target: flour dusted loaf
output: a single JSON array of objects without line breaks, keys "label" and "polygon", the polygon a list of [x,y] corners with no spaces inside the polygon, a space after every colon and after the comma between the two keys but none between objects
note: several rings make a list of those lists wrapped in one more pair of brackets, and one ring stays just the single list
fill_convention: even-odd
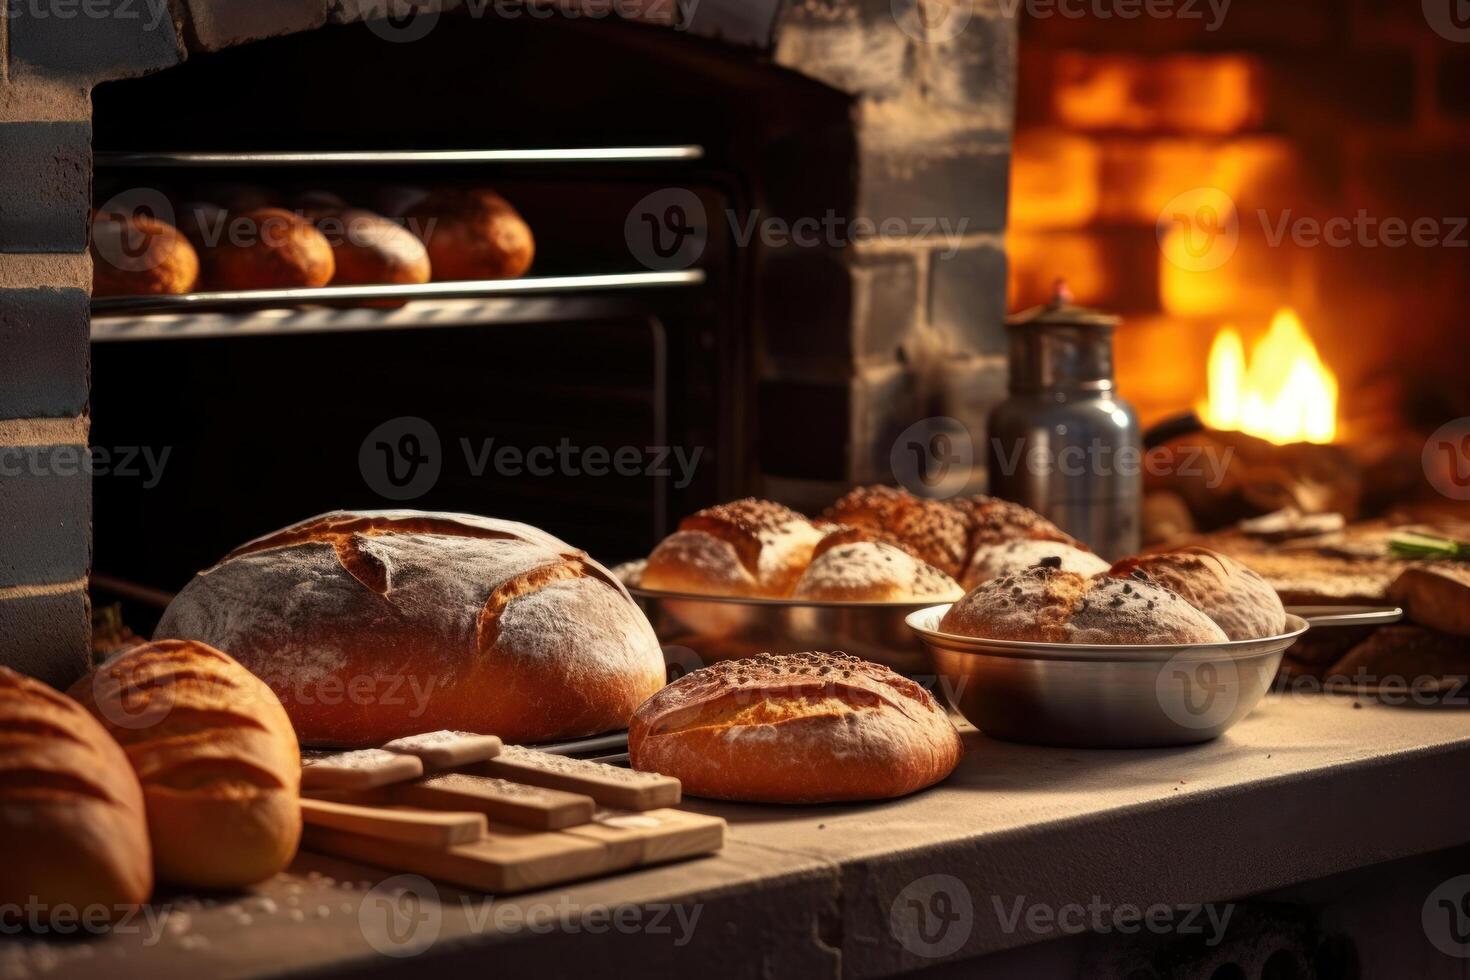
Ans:
[{"label": "flour dusted loaf", "polygon": [[1056,558],[1035,566],[1000,576],[977,587],[952,606],[940,622],[941,632],[990,639],[1036,642],[1091,644],[1173,644],[1223,642],[1229,638],[1207,615],[1176,594],[1151,582],[1102,576],[1089,577],[1060,569]]},{"label": "flour dusted loaf", "polygon": [[226,651],[275,690],[304,744],[362,747],[429,730],[448,729],[498,735],[508,742],[534,742],[622,729],[637,706],[664,683],[662,651],[645,617],[612,573],[567,543],[528,525],[472,515],[401,511],[329,512],[245,544],[191,581],[165,611],[155,638],[195,639]]},{"label": "flour dusted loaf", "polygon": [[949,575],[893,544],[862,538],[863,532],[844,528],[828,534],[815,549],[813,560],[796,584],[793,597],[812,601],[881,602],[953,601],[963,595],[963,589]]},{"label": "flour dusted loaf", "polygon": [[1214,620],[1233,641],[1279,635],[1286,630],[1286,614],[1281,600],[1274,589],[1259,575],[1234,559],[1204,547],[1190,546],[1170,551],[1127,558],[1113,564],[1109,574],[1115,577],[1155,583],[1175,592]]},{"label": "flour dusted loaf", "polygon": [[682,520],[678,530],[654,548],[642,573],[640,584],[649,589],[707,595],[776,598],[789,596],[827,531],[800,514],[775,502],[748,498],[702,510]]},{"label": "flour dusted loaf", "polygon": [[81,706],[40,682],[0,666],[0,841],[0,907],[38,902],[44,916],[48,911],[104,909],[109,920],[148,900],[153,879],[142,789],[121,748]]},{"label": "flour dusted loaf", "polygon": [[969,532],[969,544],[972,551],[986,546],[1022,540],[1033,540],[1058,542],[1082,549],[1082,545],[1046,518],[1025,506],[998,498],[978,494],[950,501],[950,505],[960,511],[966,521]]},{"label": "flour dusted loaf", "polygon": [[306,207],[305,214],[326,238],[332,250],[334,261],[333,285],[420,284],[430,282],[431,266],[427,250],[420,239],[400,224],[370,211],[338,204],[324,194]]},{"label": "flour dusted loaf", "polygon": [[1002,543],[983,545],[974,550],[961,581],[966,590],[1003,574],[1019,571],[1047,559],[1058,559],[1060,569],[1088,576],[1104,573],[1109,569],[1108,563],[1089,551],[1060,541],[1023,538]]},{"label": "flour dusted loaf", "polygon": [[774,803],[814,803],[888,798],[915,792],[948,777],[962,756],[961,740],[942,709],[925,689],[888,669],[844,654],[806,653],[725,662],[687,674],[640,706],[628,731],[632,767],[678,777],[686,794],[726,800]]},{"label": "flour dusted loaf", "polygon": [[91,712],[123,749],[142,786],[157,877],[178,885],[209,888],[237,888],[259,882],[284,869],[295,855],[301,832],[299,802],[300,760],[296,737],[278,699],[265,684],[221,651],[195,641],[162,641],[135,647],[116,655],[74,685],[70,694]]},{"label": "flour dusted loaf", "polygon": [[829,521],[882,534],[929,564],[955,579],[963,572],[969,549],[967,520],[963,512],[946,503],[920,498],[902,490],[877,485],[856,488],[835,502],[822,516]]}]

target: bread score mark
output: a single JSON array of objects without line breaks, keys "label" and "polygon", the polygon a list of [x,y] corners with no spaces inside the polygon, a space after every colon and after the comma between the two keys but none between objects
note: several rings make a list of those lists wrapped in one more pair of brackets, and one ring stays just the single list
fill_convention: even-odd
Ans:
[{"label": "bread score mark", "polygon": [[[758,684],[716,691],[667,713],[648,729],[646,737],[655,738],[675,729],[681,733],[693,730],[771,725],[822,717],[834,718],[880,708],[886,704],[911,720],[920,721],[922,717],[912,712],[909,705],[869,689],[831,680],[777,684]],[[814,707],[825,709],[821,715],[813,715],[808,709]]]},{"label": "bread score mark", "polygon": [[542,566],[507,580],[492,590],[480,614],[477,625],[477,650],[482,653],[490,651],[498,642],[500,631],[499,621],[503,612],[514,599],[545,588],[555,582],[588,577],[583,560],[565,560]]}]

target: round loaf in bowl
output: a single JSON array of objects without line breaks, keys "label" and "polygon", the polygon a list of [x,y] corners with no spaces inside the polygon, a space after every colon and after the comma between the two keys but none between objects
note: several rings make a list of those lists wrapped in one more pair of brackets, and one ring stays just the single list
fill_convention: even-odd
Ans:
[{"label": "round loaf in bowl", "polygon": [[39,908],[74,915],[93,909],[105,909],[110,921],[149,899],[153,876],[142,789],[121,748],[81,706],[36,680],[0,666],[0,838],[6,842],[0,868],[0,906],[39,904]]},{"label": "round loaf in bowl", "polygon": [[969,553],[969,531],[966,517],[962,511],[946,503],[918,497],[905,491],[879,485],[855,488],[836,502],[822,515],[826,520],[884,535],[900,544],[908,551],[953,578],[961,576]]},{"label": "round loaf in bowl", "polygon": [[1078,644],[1190,644],[1224,642],[1229,638],[1213,620],[1176,594],[1150,582],[1106,576],[1086,576],[1060,569],[1058,558],[984,582],[955,603],[943,617],[938,628],[943,632],[986,639]]},{"label": "round loaf in bowl", "polygon": [[772,598],[788,597],[827,532],[802,515],[776,502],[748,498],[702,510],[682,520],[677,531],[655,546],[641,574],[640,585],[648,589],[705,595]]},{"label": "round loaf in bowl", "polygon": [[196,641],[164,641],[133,647],[116,655],[74,685],[70,693],[95,716],[121,746],[142,785],[155,868],[160,879],[188,887],[237,888],[260,882],[285,869],[295,854],[301,832],[299,800],[300,760],[296,737],[278,699],[264,683],[223,652]]},{"label": "round loaf in bowl", "polygon": [[882,541],[855,540],[842,531],[828,535],[817,548],[812,561],[797,583],[792,596],[797,599],[837,602],[944,602],[958,599],[964,591],[949,575],[898,547]]},{"label": "round loaf in bowl", "polygon": [[1170,551],[1127,558],[1115,563],[1108,573],[1114,577],[1155,583],[1177,593],[1216,622],[1231,640],[1254,639],[1280,635],[1286,631],[1286,611],[1276,591],[1256,572],[1227,556],[1201,546],[1189,546]]},{"label": "round loaf in bowl", "polygon": [[695,796],[747,802],[810,803],[882,799],[906,795],[936,783],[951,774],[963,752],[960,738],[941,708],[924,688],[886,668],[842,654],[805,653],[725,662],[690,673],[645,702],[636,712],[629,730],[630,761],[635,769],[660,772],[680,779],[684,792]]},{"label": "round loaf in bowl", "polygon": [[423,731],[447,729],[493,734],[516,743],[584,736],[623,728],[638,705],[664,684],[663,652],[647,620],[612,573],[577,549],[526,524],[477,516],[407,511],[329,512],[245,544],[190,581],[165,611],[154,637],[198,640],[228,652],[275,690],[304,744],[367,747]]},{"label": "round loaf in bowl", "polygon": [[980,545],[972,555],[961,581],[965,588],[969,589],[998,576],[1022,570],[1048,559],[1057,559],[1062,570],[1090,576],[1108,572],[1108,563],[1094,554],[1080,547],[1060,541],[1023,538],[1004,543]]}]

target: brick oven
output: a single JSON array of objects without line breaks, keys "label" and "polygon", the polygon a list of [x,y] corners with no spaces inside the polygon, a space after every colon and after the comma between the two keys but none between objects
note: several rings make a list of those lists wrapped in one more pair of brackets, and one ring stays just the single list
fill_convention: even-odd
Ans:
[{"label": "brick oven", "polygon": [[[94,522],[98,573],[133,578],[134,594],[175,589],[188,573],[245,537],[306,513],[300,500],[331,494],[371,502],[354,467],[316,471],[314,458],[355,449],[368,419],[318,403],[252,402],[250,371],[272,371],[299,355],[349,367],[356,358],[465,358],[467,347],[415,345],[388,331],[313,337],[276,349],[217,339],[91,345],[89,214],[99,198],[165,178],[150,170],[114,169],[127,153],[317,151],[505,147],[700,143],[713,198],[706,288],[656,312],[671,325],[669,441],[704,445],[719,461],[685,492],[630,503],[630,528],[589,544],[614,559],[642,552],[670,515],[751,491],[808,507],[853,481],[890,481],[894,437],[927,416],[955,416],[977,433],[1004,388],[1005,229],[1016,29],[998,2],[976,3],[958,34],[913,4],[847,0],[639,5],[576,3],[518,5],[511,18],[493,4],[419,3],[392,9],[342,0],[100,2],[69,18],[27,0],[9,0],[0,53],[0,442],[9,463],[0,487],[0,661],[61,685],[87,664]],[[203,470],[204,446],[268,447],[267,433],[302,416],[317,418],[322,443],[292,453],[259,484],[229,476],[240,459]],[[545,203],[543,233],[624,219],[628,205],[616,193],[540,186],[546,174],[524,167],[513,176]],[[151,494],[91,472],[88,440],[103,453],[160,440],[181,451],[169,491]],[[814,245],[763,235],[731,245],[735,231],[752,216],[793,230],[803,218],[837,228]],[[503,499],[503,509],[557,528],[590,502],[560,501],[559,517],[545,517],[546,501]],[[608,72],[605,91],[539,70],[561,59]],[[641,188],[678,188],[688,178],[675,169],[638,172]],[[637,268],[620,235],[614,249],[584,253]],[[426,503],[486,509],[447,488]],[[595,188],[632,187],[623,171],[608,170]],[[551,273],[597,272],[551,257]],[[423,27],[419,43],[393,43]]]}]

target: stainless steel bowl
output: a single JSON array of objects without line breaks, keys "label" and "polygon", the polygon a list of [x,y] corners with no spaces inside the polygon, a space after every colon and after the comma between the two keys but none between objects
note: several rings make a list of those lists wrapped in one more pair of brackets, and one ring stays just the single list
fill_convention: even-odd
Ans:
[{"label": "stainless steel bowl", "polygon": [[913,612],[906,621],[931,652],[941,688],[954,708],[984,732],[1000,739],[1046,745],[1091,748],[1155,747],[1198,743],[1217,737],[1250,712],[1270,687],[1285,650],[1310,627],[1301,616],[1287,615],[1287,632],[1274,637],[1209,644],[1149,645],[1083,645],[979,639],[940,632],[937,626],[950,605],[942,604]]}]

